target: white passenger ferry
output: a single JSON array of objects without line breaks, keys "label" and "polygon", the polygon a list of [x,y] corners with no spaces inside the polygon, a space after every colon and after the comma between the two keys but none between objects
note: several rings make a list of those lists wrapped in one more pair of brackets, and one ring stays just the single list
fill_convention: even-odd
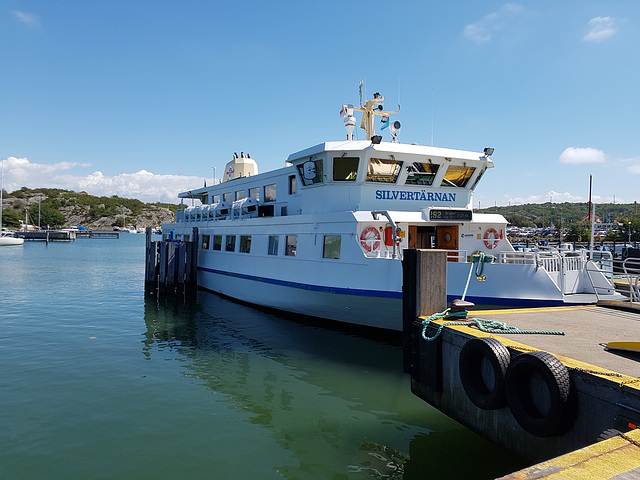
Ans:
[{"label": "white passenger ferry", "polygon": [[[487,170],[493,167],[492,148],[472,152],[397,142],[400,122],[390,122],[390,113],[382,110],[383,97],[378,94],[360,106],[344,105],[341,113],[347,133],[346,141],[325,142],[290,155],[284,168],[259,174],[256,162],[247,154],[236,155],[226,166],[222,182],[178,194],[181,199],[199,200],[200,204],[177,211],[176,223],[162,225],[164,239],[192,240],[193,227],[199,227],[198,286],[252,304],[344,322],[396,330],[401,329],[402,267],[401,260],[404,249],[433,248],[448,250],[447,290],[449,299],[461,298],[470,277],[465,299],[480,304],[551,305],[594,302],[599,298],[615,295],[613,284],[585,252],[516,252],[506,237],[507,220],[501,215],[472,212],[472,193]],[[392,142],[382,142],[373,127],[377,115],[390,130]],[[361,126],[366,132],[366,140],[354,140],[355,112],[362,112]],[[472,263],[482,253],[493,257],[493,263]]]}]

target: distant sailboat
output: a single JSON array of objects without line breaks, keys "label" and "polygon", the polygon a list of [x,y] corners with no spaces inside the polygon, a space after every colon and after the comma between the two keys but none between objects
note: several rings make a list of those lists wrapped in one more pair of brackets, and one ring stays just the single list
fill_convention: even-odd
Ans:
[{"label": "distant sailboat", "polygon": [[2,220],[3,198],[3,171],[4,163],[0,162],[3,165],[0,169],[0,246],[13,246],[22,245],[25,239],[21,238],[15,237],[13,233],[6,231],[2,229]]}]

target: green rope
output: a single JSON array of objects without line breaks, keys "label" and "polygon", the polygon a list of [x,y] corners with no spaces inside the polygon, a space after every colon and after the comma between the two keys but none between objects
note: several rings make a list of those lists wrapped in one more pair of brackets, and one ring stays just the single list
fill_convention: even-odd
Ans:
[{"label": "green rope", "polygon": [[475,273],[478,280],[484,280],[483,272],[485,263],[493,263],[496,257],[479,252],[479,253],[471,256],[471,263],[466,284],[464,289],[463,294],[461,299],[464,301],[466,296],[472,274],[474,271],[475,266]]},{"label": "green rope", "polygon": [[423,339],[427,341],[433,341],[439,336],[445,326],[451,325],[474,326],[485,333],[498,334],[536,334],[559,335],[564,335],[564,332],[558,331],[530,330],[521,330],[516,327],[509,327],[506,323],[498,321],[475,318],[465,321],[446,321],[440,325],[434,336],[429,337],[425,334],[430,322],[436,319],[451,318],[466,318],[468,311],[451,312],[449,308],[442,312],[434,314],[422,322],[423,327],[422,332]]}]

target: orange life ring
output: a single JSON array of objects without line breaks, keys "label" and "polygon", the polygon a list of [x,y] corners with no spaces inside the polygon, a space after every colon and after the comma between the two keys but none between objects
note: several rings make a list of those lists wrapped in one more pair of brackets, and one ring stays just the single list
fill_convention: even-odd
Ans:
[{"label": "orange life ring", "polygon": [[365,251],[370,252],[377,250],[380,246],[381,240],[381,236],[379,230],[375,227],[366,227],[361,233],[360,238],[360,242],[362,247]]},{"label": "orange life ring", "polygon": [[485,246],[489,249],[495,248],[498,244],[500,239],[497,230],[493,228],[488,228],[485,232],[483,237]]}]

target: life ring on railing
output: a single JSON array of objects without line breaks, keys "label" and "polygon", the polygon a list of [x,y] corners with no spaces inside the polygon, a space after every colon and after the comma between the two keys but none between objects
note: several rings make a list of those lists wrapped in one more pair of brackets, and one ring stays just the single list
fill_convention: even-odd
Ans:
[{"label": "life ring on railing", "polygon": [[469,399],[479,408],[486,410],[497,409],[506,406],[505,389],[505,377],[510,361],[510,354],[507,348],[495,338],[487,337],[483,338],[476,338],[469,341],[462,347],[459,360],[459,372],[462,385]]},{"label": "life ring on railing", "polygon": [[483,238],[484,238],[484,243],[487,248],[491,249],[495,248],[498,244],[500,239],[499,235],[496,229],[490,228],[485,231]]},{"label": "life ring on railing", "polygon": [[363,249],[368,252],[376,251],[380,248],[381,240],[381,236],[379,230],[375,227],[367,227],[361,232],[360,237],[360,243]]},{"label": "life ring on railing", "polygon": [[514,418],[522,428],[532,435],[540,437],[548,437],[564,433],[572,426],[575,416],[571,412],[577,410],[569,405],[570,397],[570,381],[569,372],[562,362],[548,352],[538,351],[539,352],[523,353],[514,359],[507,370],[505,391],[508,405]]}]

